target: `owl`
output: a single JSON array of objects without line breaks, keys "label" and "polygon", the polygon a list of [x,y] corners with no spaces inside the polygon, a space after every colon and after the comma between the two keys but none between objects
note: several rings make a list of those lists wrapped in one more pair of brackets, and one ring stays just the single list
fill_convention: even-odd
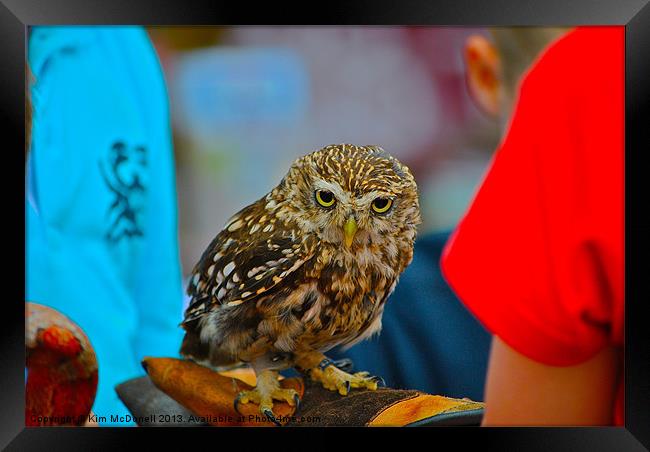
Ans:
[{"label": "owl", "polygon": [[346,373],[323,354],[337,345],[347,348],[379,332],[385,303],[397,284],[399,276],[411,262],[417,227],[421,221],[416,183],[409,169],[379,146],[330,145],[296,160],[280,183],[263,197],[235,214],[207,247],[193,271],[188,289],[191,300],[181,324],[185,331],[180,355],[216,370],[247,364],[255,370],[257,385],[253,390],[240,393],[235,403],[259,403],[261,413],[277,423],[272,410],[274,400],[281,400],[293,405],[300,403],[296,391],[280,388],[277,372],[292,366],[329,389],[346,396],[352,388],[376,389],[378,380],[366,372]]}]

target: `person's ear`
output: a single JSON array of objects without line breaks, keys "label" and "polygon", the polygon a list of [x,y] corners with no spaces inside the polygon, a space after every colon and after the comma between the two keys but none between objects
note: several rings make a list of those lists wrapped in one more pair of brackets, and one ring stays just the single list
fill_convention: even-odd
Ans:
[{"label": "person's ear", "polygon": [[471,96],[480,109],[492,116],[497,117],[501,112],[501,91],[500,60],[498,52],[493,43],[486,37],[479,35],[472,35],[467,40],[465,44],[464,57],[466,68],[466,78],[469,91]]}]

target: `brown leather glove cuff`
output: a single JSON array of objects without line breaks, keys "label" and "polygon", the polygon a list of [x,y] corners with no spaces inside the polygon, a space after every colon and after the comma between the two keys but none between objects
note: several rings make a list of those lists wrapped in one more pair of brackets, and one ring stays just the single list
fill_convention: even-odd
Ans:
[{"label": "brown leather glove cuff", "polygon": [[[234,408],[234,399],[240,391],[251,388],[250,374],[244,373],[242,379],[218,373],[188,361],[168,358],[146,358],[144,363],[151,381],[158,389],[142,378],[128,381],[116,387],[118,394],[136,418],[139,425],[238,425],[271,426],[271,423],[262,419],[255,404],[239,405],[239,414]],[[466,399],[457,399],[427,394],[414,390],[404,390],[380,388],[375,391],[354,389],[347,397],[325,389],[319,384],[307,378],[288,378],[281,381],[282,386],[295,388],[301,396],[302,402],[298,411],[284,402],[274,403],[274,412],[284,426],[388,426],[423,425],[479,425],[484,404]],[[148,415],[148,419],[138,419],[140,413]],[[163,414],[174,413],[173,419]],[[167,419],[168,423],[158,422],[162,419]]]}]

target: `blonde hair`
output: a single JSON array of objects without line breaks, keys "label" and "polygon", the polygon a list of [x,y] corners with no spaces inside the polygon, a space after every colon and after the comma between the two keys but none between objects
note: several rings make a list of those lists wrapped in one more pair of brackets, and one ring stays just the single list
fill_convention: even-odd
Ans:
[{"label": "blonde hair", "polygon": [[509,106],[514,99],[520,78],[523,74],[537,58],[542,51],[553,41],[569,30],[569,28],[551,27],[500,27],[490,29],[490,33],[500,56],[501,64],[501,72],[500,76],[504,102]]}]

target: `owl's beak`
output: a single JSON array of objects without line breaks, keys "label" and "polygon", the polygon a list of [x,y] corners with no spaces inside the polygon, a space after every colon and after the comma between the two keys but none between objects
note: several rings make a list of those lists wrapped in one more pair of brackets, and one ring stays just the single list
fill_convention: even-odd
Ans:
[{"label": "owl's beak", "polygon": [[346,222],[343,227],[344,233],[344,239],[346,247],[349,248],[351,247],[354,237],[357,231],[357,225],[356,221],[354,217],[350,217]]}]

